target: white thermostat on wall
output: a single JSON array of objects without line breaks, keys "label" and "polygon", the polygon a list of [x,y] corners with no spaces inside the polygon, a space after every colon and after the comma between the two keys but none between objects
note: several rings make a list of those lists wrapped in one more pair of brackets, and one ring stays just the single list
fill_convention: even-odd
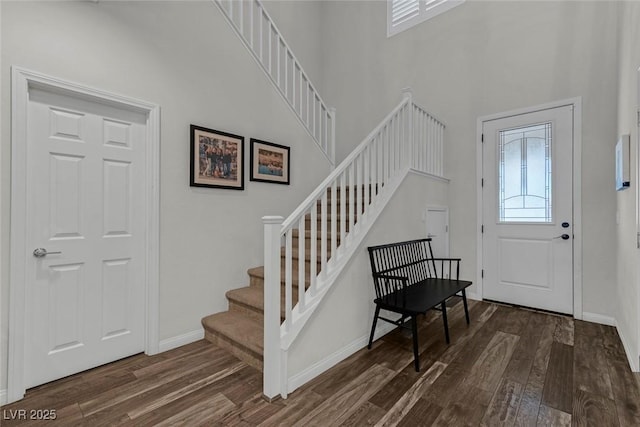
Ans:
[{"label": "white thermostat on wall", "polygon": [[615,153],[616,171],[616,190],[621,191],[630,187],[629,166],[630,135],[626,134],[621,136],[616,145]]}]

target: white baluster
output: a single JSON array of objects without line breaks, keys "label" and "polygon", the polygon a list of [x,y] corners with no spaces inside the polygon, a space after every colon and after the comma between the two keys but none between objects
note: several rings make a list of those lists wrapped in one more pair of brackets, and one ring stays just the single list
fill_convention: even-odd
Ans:
[{"label": "white baluster", "polygon": [[440,163],[439,176],[444,176],[444,161],[445,157],[444,142],[444,126],[441,124],[439,124],[439,132],[440,130],[439,139],[439,155]]},{"label": "white baluster", "polygon": [[294,59],[292,57],[292,73],[291,77],[292,85],[292,105],[293,109],[297,112],[295,104],[296,98],[296,83],[295,85],[296,79],[296,72],[297,66]]},{"label": "white baluster", "polygon": [[[318,211],[318,205],[317,200],[313,205],[311,209],[310,245],[310,293],[313,297],[316,293],[317,271],[318,258],[317,249],[317,233]],[[306,242],[306,238],[303,238],[303,242]]]},{"label": "white baluster", "polygon": [[241,0],[238,5],[239,9],[238,13],[239,19],[239,29],[241,34],[244,35],[244,18],[243,3]]},{"label": "white baluster", "polygon": [[389,158],[389,175],[390,177],[394,175],[395,159],[394,154],[395,156],[395,146],[396,142],[395,138],[396,134],[395,130],[396,128],[396,122],[397,114],[390,119],[389,125],[389,154],[388,152]]},{"label": "white baluster", "polygon": [[289,78],[290,80],[289,73],[289,52],[287,48],[285,46],[285,65],[284,63],[285,71],[285,79],[286,97],[290,104],[292,104],[291,98],[292,100],[293,98],[294,97],[289,98]]},{"label": "white baluster", "polygon": [[375,135],[372,140],[371,149],[370,148],[371,156],[371,172],[372,194],[374,197],[371,198],[374,199],[379,190],[377,182],[377,162],[378,156],[377,158],[378,148],[378,139]]},{"label": "white baluster", "polygon": [[430,133],[431,137],[430,148],[430,157],[431,159],[430,164],[430,168],[429,173],[436,174],[436,153],[437,135],[437,131],[433,117],[429,116],[429,124],[431,132]]},{"label": "white baluster", "polygon": [[388,182],[389,178],[389,128],[386,124],[383,131],[383,156],[384,173],[383,173],[385,184]]},{"label": "white baluster", "polygon": [[327,227],[327,192],[326,188],[323,192],[321,202],[321,267],[321,274],[323,278],[326,277],[327,271],[327,236],[328,232]]},{"label": "white baluster", "polygon": [[371,186],[370,177],[370,153],[371,155],[370,145],[365,148],[363,157],[364,161],[363,177],[364,189],[363,188],[364,194],[364,205],[363,214],[369,209],[370,199]]},{"label": "white baluster", "polygon": [[363,189],[363,155],[361,152],[356,159],[356,190],[355,194],[356,200],[356,211],[357,215],[356,220],[357,225],[362,221],[363,199],[362,195]]},{"label": "white baluster", "polygon": [[277,44],[276,57],[277,64],[276,69],[277,85],[281,91],[283,93],[285,92],[284,91],[282,87],[281,74],[281,61],[282,63],[281,54],[282,45],[281,42],[281,38],[279,34],[277,34],[277,41],[276,39]]},{"label": "white baluster", "polygon": [[299,72],[299,82],[298,80],[299,88],[299,111],[298,113],[300,117],[300,119],[303,119],[303,84],[304,76],[302,72],[302,70],[298,65],[297,72],[298,74]]},{"label": "white baluster", "polygon": [[[330,216],[331,221],[330,225],[331,233],[331,257],[332,265],[335,264],[335,260],[337,249],[337,187],[335,179],[331,185],[331,218]],[[341,197],[345,197],[342,194]]]},{"label": "white baluster", "polygon": [[317,101],[317,97],[315,93],[314,92],[313,101],[313,118],[312,133],[314,136],[314,137],[318,138],[318,136],[316,133],[317,112],[316,109]]},{"label": "white baluster", "polygon": [[[300,309],[300,311],[304,311],[305,307],[306,267],[305,260],[305,239],[298,239],[298,267],[299,271],[298,280],[298,302]],[[303,215],[299,222],[299,236],[306,236],[305,229],[306,215]]]},{"label": "white baluster", "polygon": [[269,21],[268,23],[269,25],[267,42],[268,44],[268,49],[267,47],[268,55],[268,66],[269,74],[273,76],[272,56],[273,46],[272,37],[273,29],[272,25]]},{"label": "white baluster", "polygon": [[347,223],[346,204],[346,171],[340,175],[340,192],[341,196],[340,201],[340,235],[341,237],[340,242],[340,246],[344,247],[346,240],[346,228]]},{"label": "white baluster", "polygon": [[325,141],[327,132],[326,131],[327,127],[326,126],[326,118],[328,113],[322,104],[320,108],[319,129],[319,139],[321,147],[325,147],[326,146]]},{"label": "white baluster", "polygon": [[349,204],[349,234],[351,235],[354,229],[356,210],[355,202],[355,198],[353,192],[355,188],[355,176],[354,171],[355,167],[355,163],[352,162],[348,167],[349,175],[348,189],[345,192],[344,197],[346,197],[348,190],[349,194],[348,202]]},{"label": "white baluster", "polygon": [[257,4],[259,5],[258,12],[259,10],[259,58],[260,62],[264,65],[264,58],[263,54],[264,46],[264,30],[263,26],[264,20],[263,8],[261,4]]},{"label": "white baluster", "polygon": [[332,107],[329,109],[331,121],[330,148],[329,146],[330,158],[331,162],[335,167],[335,159],[336,153],[335,155],[336,133],[336,107]]},{"label": "white baluster", "polygon": [[255,0],[250,0],[249,5],[250,5],[249,10],[249,32],[250,30],[249,44],[253,50],[254,48],[254,14],[255,16],[254,6]]},{"label": "white baluster", "polygon": [[293,288],[292,283],[293,268],[292,259],[292,232],[287,232],[285,238],[285,316],[284,327],[285,331],[289,331],[291,327],[292,317],[291,313],[292,313]]}]

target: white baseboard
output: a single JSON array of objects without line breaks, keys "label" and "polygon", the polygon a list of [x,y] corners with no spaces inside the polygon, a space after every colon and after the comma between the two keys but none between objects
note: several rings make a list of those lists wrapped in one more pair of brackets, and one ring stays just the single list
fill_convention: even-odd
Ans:
[{"label": "white baseboard", "polygon": [[[351,343],[316,363],[307,369],[289,378],[287,388],[289,393],[291,393],[301,386],[305,384],[361,349],[367,346],[369,339],[368,334],[357,339]],[[397,326],[385,323],[376,328],[376,333],[373,335],[375,340],[395,329]]]},{"label": "white baseboard", "polygon": [[482,301],[482,298],[476,293],[467,291],[466,293],[467,299],[469,299],[478,301]]},{"label": "white baseboard", "polygon": [[582,320],[601,324],[615,327],[621,340],[630,367],[633,372],[640,372],[639,359],[631,352],[631,348],[628,340],[618,327],[618,323],[616,319],[610,316],[607,316],[595,313],[583,312],[583,318]]},{"label": "white baseboard", "polygon": [[617,327],[616,319],[610,316],[602,315],[597,313],[583,312],[582,316],[582,320],[595,323],[611,326]]},{"label": "white baseboard", "polygon": [[621,340],[632,372],[640,372],[639,360],[637,356],[632,353],[630,345],[628,340],[625,336],[621,331],[616,322],[616,329]]},{"label": "white baseboard", "polygon": [[2,389],[1,391],[0,389],[0,406],[7,404],[8,402],[7,390],[6,389]]},{"label": "white baseboard", "polygon": [[163,352],[185,345],[195,342],[204,338],[204,329],[199,329],[174,337],[170,338],[160,341],[159,346],[159,352]]}]

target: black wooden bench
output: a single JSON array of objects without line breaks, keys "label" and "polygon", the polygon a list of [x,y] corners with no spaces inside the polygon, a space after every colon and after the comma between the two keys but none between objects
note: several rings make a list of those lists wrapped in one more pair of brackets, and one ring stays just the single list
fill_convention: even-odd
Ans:
[{"label": "black wooden bench", "polygon": [[[459,279],[460,258],[434,258],[429,238],[369,247],[368,249],[376,295],[374,302],[376,306],[368,347],[370,350],[378,318],[404,328],[405,320],[411,318],[415,370],[420,371],[418,348],[417,316],[435,308],[442,312],[446,343],[450,343],[445,302],[451,297],[459,294],[462,298],[467,324],[470,323],[465,289],[473,283]],[[393,320],[380,316],[381,309],[400,314],[400,319]]]}]

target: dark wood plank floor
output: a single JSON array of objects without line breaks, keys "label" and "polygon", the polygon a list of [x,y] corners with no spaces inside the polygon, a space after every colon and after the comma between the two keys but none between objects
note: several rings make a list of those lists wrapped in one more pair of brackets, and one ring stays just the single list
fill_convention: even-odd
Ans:
[{"label": "dark wood plank floor", "polygon": [[[372,350],[363,349],[286,398],[269,404],[261,396],[261,373],[225,351],[203,340],[153,357],[139,355],[29,390],[22,401],[1,407],[1,426],[27,425],[148,426],[200,425],[249,426],[326,426],[331,425],[434,426],[537,426],[589,425],[596,426],[640,426],[640,379],[630,371],[622,345],[614,328],[558,316],[493,304],[471,301],[470,306],[472,323],[467,327],[459,302],[450,308],[451,344],[446,346],[439,314],[429,314],[420,322],[421,373],[413,370],[410,335],[403,331],[395,331],[375,343]],[[55,409],[56,420],[47,421],[15,419],[43,415]]]}]

